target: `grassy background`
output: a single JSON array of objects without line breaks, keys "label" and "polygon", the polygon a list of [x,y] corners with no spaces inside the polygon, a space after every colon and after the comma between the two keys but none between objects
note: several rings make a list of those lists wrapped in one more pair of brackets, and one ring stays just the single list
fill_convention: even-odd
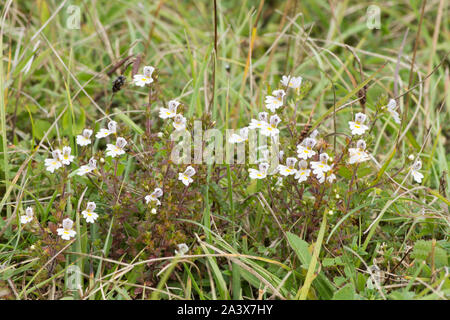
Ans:
[{"label": "grassy background", "polygon": [[[219,129],[244,127],[261,109],[266,92],[278,83],[283,74],[301,75],[313,85],[309,94],[301,103],[295,124],[300,131],[308,121],[326,134],[332,132],[333,117],[322,120],[321,115],[333,113],[333,109],[357,98],[355,89],[369,78],[366,111],[372,114],[381,95],[396,97],[414,88],[400,99],[407,120],[400,129],[391,120],[378,123],[372,149],[381,165],[386,164],[394,171],[402,167],[406,156],[421,152],[426,189],[397,196],[379,188],[345,216],[330,216],[328,223],[320,222],[311,240],[284,232],[296,230],[284,225],[282,233],[263,194],[247,206],[242,205],[243,193],[231,198],[231,211],[251,212],[256,218],[245,218],[234,228],[241,231],[222,233],[199,230],[197,257],[184,262],[169,275],[172,264],[164,265],[162,282],[148,284],[140,277],[145,271],[146,261],[118,261],[84,251],[81,244],[71,249],[95,264],[97,272],[89,274],[86,267],[83,276],[90,289],[82,298],[126,299],[151,297],[212,299],[217,298],[300,298],[299,285],[313,279],[307,269],[318,259],[311,244],[318,239],[322,271],[313,283],[313,288],[300,296],[312,298],[443,298],[448,295],[449,285],[446,273],[433,274],[436,240],[444,251],[448,251],[448,194],[450,180],[440,180],[448,171],[450,98],[448,93],[450,37],[448,18],[449,5],[445,0],[427,1],[421,14],[423,1],[238,1],[217,1],[216,44],[213,1],[63,1],[37,0],[2,2],[0,84],[1,158],[0,211],[3,218],[0,224],[0,259],[4,268],[1,274],[0,289],[7,297],[41,299],[79,297],[66,287],[70,263],[48,277],[42,277],[46,266],[56,260],[51,257],[38,263],[29,246],[37,240],[21,231],[14,221],[28,201],[37,200],[47,216],[57,195],[40,162],[47,157],[49,142],[66,138],[70,140],[86,126],[100,129],[104,115],[118,108],[139,125],[144,125],[146,93],[129,84],[111,100],[111,82],[120,72],[107,73],[117,62],[131,54],[140,54],[144,65],[158,66],[162,100],[167,100],[177,97],[185,103],[187,116],[199,117],[209,112]],[[403,280],[381,290],[370,290],[365,287],[368,276],[366,263],[371,265],[383,241],[388,244],[384,252],[385,268]],[[350,219],[360,222],[359,228],[342,229],[347,238],[345,246],[334,252],[327,249],[327,239]],[[405,255],[405,249],[420,240],[429,240],[431,255],[421,259]],[[381,10],[379,30],[368,29],[366,11],[370,4],[378,5]],[[357,104],[338,111],[337,131],[345,131],[354,110],[359,110]],[[381,233],[372,227],[366,244],[361,234],[380,212],[383,220]],[[68,28],[74,13],[68,9],[71,4],[81,13],[80,29]],[[29,72],[22,72],[38,40],[39,45]],[[431,259],[429,275],[424,274],[420,262]],[[400,137],[394,160],[390,161],[398,133]],[[208,207],[205,213],[228,220]],[[345,146],[345,140],[337,139],[338,146]],[[203,266],[205,275],[192,262]],[[360,225],[364,214],[368,224]]]}]

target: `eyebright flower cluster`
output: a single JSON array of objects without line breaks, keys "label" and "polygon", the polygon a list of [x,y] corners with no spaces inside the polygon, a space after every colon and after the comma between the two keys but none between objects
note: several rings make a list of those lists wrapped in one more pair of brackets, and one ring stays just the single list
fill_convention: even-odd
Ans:
[{"label": "eyebright flower cluster", "polygon": [[[249,179],[266,179],[269,174],[278,174],[277,185],[281,185],[284,179],[293,179],[299,184],[310,181],[321,184],[327,183],[332,184],[337,178],[335,174],[337,163],[328,154],[319,137],[319,132],[316,128],[296,145],[296,156],[289,156],[283,161],[284,156],[290,152],[282,149],[278,155],[281,164],[269,172],[269,153],[267,149],[261,148],[262,158],[258,159],[258,168],[248,168]],[[270,138],[272,142],[279,142],[280,129],[279,125],[282,121],[279,115],[286,104],[288,90],[293,90],[295,94],[300,95],[303,80],[301,76],[296,77],[284,75],[280,81],[281,85],[264,98],[265,108],[271,113],[264,111],[258,113],[257,119],[252,119],[247,127],[240,128],[238,132],[228,137],[228,143],[239,144],[249,141],[249,130],[255,130],[262,135]],[[366,142],[362,138],[370,128],[367,124],[368,118],[366,114],[359,112],[354,115],[354,120],[347,122],[352,136],[347,149],[344,155],[348,154],[347,164],[356,166],[371,159],[367,149]],[[128,141],[117,134],[117,123],[111,119],[105,128],[100,129],[95,135],[98,140],[112,136],[116,142],[106,144],[105,155],[112,158],[117,158],[125,154]],[[159,108],[159,118],[169,122],[176,131],[187,130],[187,120],[179,110],[181,103],[175,99],[169,101],[166,106]],[[56,148],[51,152],[52,157],[45,160],[46,170],[52,173],[61,168],[69,166],[75,159],[70,146],[63,146],[61,150]],[[155,81],[154,76],[155,68],[151,66],[145,66],[142,74],[135,74],[132,82],[137,86],[143,87],[152,85]],[[156,187],[152,192],[144,197],[146,204],[151,207],[151,213],[157,213],[156,207],[161,206],[161,202],[164,192],[162,188]],[[73,229],[74,222],[69,218],[62,220],[62,228],[57,229],[58,235],[65,241],[75,237],[76,233]],[[95,211],[97,207],[95,202],[89,201],[81,214],[87,223],[95,223],[100,216]],[[92,156],[88,163],[82,165],[76,170],[76,174],[80,176],[95,174],[99,175],[97,168],[97,160]],[[183,171],[178,173],[178,180],[186,187],[193,183],[196,170],[191,166],[187,166]],[[92,144],[91,138],[93,130],[86,128],[76,138],[76,144],[83,148]],[[423,175],[420,171],[422,164],[420,160],[416,160],[410,168],[410,172],[415,182],[422,183]],[[396,100],[390,99],[387,105],[383,110],[387,110],[397,124],[401,124],[398,112]],[[26,224],[32,221],[34,217],[33,209],[29,206],[20,218],[21,224]],[[175,253],[181,256],[189,251],[186,244],[181,243]]]},{"label": "eyebright flower cluster", "polygon": [[[328,182],[333,183],[337,178],[334,172],[334,166],[328,154],[314,149],[317,148],[319,131],[315,129],[297,145],[297,157],[287,157],[284,164],[279,164],[277,168],[272,172],[280,175],[280,179],[292,176],[300,183],[304,182],[313,177],[320,183]],[[282,119],[276,114],[270,115],[266,112],[260,112],[257,119],[252,119],[247,129],[259,129],[261,134],[275,138],[279,135],[278,125]],[[356,144],[356,147],[349,147],[348,152],[349,157],[348,162],[350,165],[364,162],[370,159],[370,157],[366,150],[366,144],[363,139],[359,139]],[[283,89],[272,90],[272,95],[268,95],[265,100],[266,108],[273,113],[277,112],[285,103],[286,93]],[[355,120],[348,122],[352,135],[361,136],[365,134],[370,128],[366,125],[367,116],[359,111],[355,116]],[[299,94],[302,83],[302,77],[293,77],[283,76],[281,80],[284,89],[292,88]],[[267,177],[269,169],[269,165],[265,162],[259,164],[259,169],[249,168],[249,175],[251,179],[263,179]],[[240,141],[236,136],[232,136],[231,142]],[[279,156],[281,162],[285,152],[281,150]],[[395,109],[391,101],[389,110]]]}]

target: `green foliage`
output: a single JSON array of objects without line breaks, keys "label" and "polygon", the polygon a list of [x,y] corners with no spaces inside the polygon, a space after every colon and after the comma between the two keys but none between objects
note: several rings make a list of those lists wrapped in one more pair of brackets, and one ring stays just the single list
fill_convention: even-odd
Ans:
[{"label": "green foliage", "polygon": [[[448,91],[446,63],[450,37],[437,5],[427,6],[415,50],[420,18],[420,0],[383,4],[380,29],[367,29],[365,18],[367,4],[356,1],[329,2],[322,0],[303,1],[285,10],[289,1],[265,1],[259,16],[254,2],[218,1],[217,50],[214,43],[213,2],[159,1],[88,1],[83,5],[80,29],[68,29],[66,6],[57,15],[58,1],[13,1],[8,13],[0,5],[5,22],[0,37],[0,179],[0,299],[232,299],[292,299],[297,298],[347,300],[396,299],[446,299],[450,298],[448,226],[450,97]],[[307,182],[300,183],[291,176],[273,175],[261,180],[249,180],[248,171],[254,164],[195,164],[195,181],[186,189],[177,176],[187,167],[171,162],[173,125],[158,117],[158,110],[174,98],[182,102],[177,111],[187,117],[189,131],[195,120],[201,120],[203,129],[240,129],[265,110],[265,96],[281,88],[280,79],[285,74],[304,77],[299,91],[288,88],[283,107],[275,112],[281,117],[279,140],[286,157],[297,155],[297,146],[317,128],[320,132],[314,151],[329,153],[337,181],[320,183],[313,173]],[[44,160],[52,157],[50,151],[70,145],[75,161],[51,173],[45,170]],[[349,163],[348,148],[354,148],[358,139],[365,139],[372,160],[355,165]],[[156,66],[154,83],[143,88],[132,85],[133,69],[139,73],[144,65]],[[367,113],[370,132],[360,136],[350,134],[348,122],[359,112]],[[64,218],[72,218],[77,234],[72,243],[61,239],[56,232]],[[106,144],[114,144],[119,135],[127,140],[126,154],[118,158],[105,157]],[[412,182],[410,155],[422,161],[423,183]],[[100,140],[93,136],[112,119],[118,122],[117,133]],[[81,216],[89,201],[95,201],[99,217],[93,225]],[[385,106],[390,98],[396,98],[402,125],[395,123]],[[81,148],[75,138],[86,128],[93,129],[92,144]],[[70,270],[80,268],[82,291],[70,289]],[[89,175],[79,176],[76,171],[94,157],[98,168]],[[160,205],[143,199],[159,186],[164,190]],[[34,209],[35,219],[24,226],[19,220],[29,205]],[[120,90],[113,93],[111,84],[120,74],[127,78]],[[173,254],[183,242],[190,249],[181,260]],[[408,27],[409,34],[402,49],[402,39]]]}]

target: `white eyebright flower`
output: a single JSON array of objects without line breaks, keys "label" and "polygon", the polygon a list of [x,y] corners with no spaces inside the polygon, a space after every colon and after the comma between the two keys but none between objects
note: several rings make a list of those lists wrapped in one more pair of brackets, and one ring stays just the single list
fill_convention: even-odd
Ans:
[{"label": "white eyebright flower", "polygon": [[250,123],[248,128],[251,129],[262,129],[268,126],[268,113],[266,112],[260,112],[258,115],[258,120],[254,119],[252,119]]},{"label": "white eyebright flower", "polygon": [[73,226],[73,221],[69,218],[67,218],[63,220],[62,225],[63,226],[62,228],[58,228],[57,231],[58,235],[64,240],[71,240],[69,239],[75,237],[76,233],[72,228]]},{"label": "white eyebright flower", "polygon": [[283,99],[286,94],[284,90],[280,89],[281,90],[274,90],[271,95],[266,96],[265,101],[266,107],[273,113],[279,108],[283,105]]},{"label": "white eyebright flower", "polygon": [[25,215],[20,216],[20,220],[21,224],[25,224],[31,222],[33,220],[34,214],[33,209],[31,207],[27,207],[25,213]]},{"label": "white eyebright flower", "polygon": [[327,177],[327,181],[330,183],[333,183],[336,179],[336,175],[333,173],[331,174]]},{"label": "white eyebright flower", "polygon": [[76,143],[81,146],[85,146],[91,144],[91,142],[90,138],[93,132],[92,130],[88,129],[84,129],[81,135],[77,135],[76,139]]},{"label": "white eyebright flower", "polygon": [[282,78],[281,82],[284,87],[287,87],[299,90],[302,82],[302,78],[300,75],[299,77],[287,76],[283,75]]},{"label": "white eyebright flower", "polygon": [[319,131],[316,129],[314,129],[310,135],[309,137],[313,139],[317,139],[315,138],[319,135]]},{"label": "white eyebright flower", "polygon": [[133,80],[134,84],[138,86],[143,87],[147,84],[151,84],[154,81],[152,77],[152,73],[154,72],[155,68],[151,66],[145,66],[143,70],[143,75],[138,74],[134,75]]},{"label": "white eyebright flower", "polygon": [[319,161],[312,161],[311,163],[311,167],[313,170],[313,172],[317,177],[320,181],[324,173],[330,170],[332,168],[328,165],[328,161],[329,157],[327,153],[321,153],[319,157]]},{"label": "white eyebright flower", "polygon": [[119,156],[125,153],[124,147],[126,146],[127,142],[124,138],[120,137],[118,137],[115,145],[111,144],[107,144],[106,155],[115,158],[113,157]]},{"label": "white eyebright flower", "polygon": [[174,118],[173,125],[174,127],[177,131],[186,129],[186,118],[180,114],[177,114]]},{"label": "white eyebright flower", "polygon": [[249,171],[249,175],[251,179],[263,179],[267,177],[267,172],[269,168],[269,167],[268,163],[262,162],[264,163],[260,163],[258,169],[259,170],[250,168],[248,171]]},{"label": "white eyebright flower", "polygon": [[52,173],[56,170],[63,166],[62,161],[61,163],[62,158],[62,154],[60,150],[59,149],[55,149],[52,153],[52,157],[54,158],[45,159],[45,161],[44,163],[46,167],[46,170]]},{"label": "white eyebright flower", "polygon": [[188,166],[184,172],[179,174],[178,180],[182,181],[182,182],[185,186],[189,186],[189,184],[193,182],[193,179],[191,177],[196,173],[195,169],[191,166]]},{"label": "white eyebright flower", "polygon": [[112,134],[116,133],[117,126],[117,122],[113,121],[110,121],[108,124],[108,129],[103,128],[96,134],[96,138],[98,139],[100,138],[104,138]]},{"label": "white eyebright flower", "polygon": [[92,157],[89,161],[89,163],[80,167],[77,172],[77,175],[82,176],[86,174],[91,172],[96,169],[96,167],[97,161],[93,158]]},{"label": "white eyebright flower", "polygon": [[278,135],[279,134],[279,130],[277,127],[281,120],[278,115],[272,115],[270,118],[270,124],[260,130],[262,135],[274,137]]},{"label": "white eyebright flower", "polygon": [[87,205],[86,210],[82,211],[82,215],[84,219],[85,218],[87,223],[94,223],[97,218],[98,218],[98,214],[93,211],[96,209],[96,205],[95,202],[88,202]]},{"label": "white eyebright flower", "polygon": [[401,124],[401,119],[400,121],[399,113],[395,110],[397,107],[396,100],[394,99],[390,99],[386,107],[387,107],[388,112],[390,113],[394,120],[397,124]]},{"label": "white eyebright flower", "polygon": [[303,140],[301,144],[297,145],[297,153],[299,158],[306,160],[310,158],[316,154],[316,153],[312,148],[316,145],[317,141],[315,139],[311,138],[308,137]]},{"label": "white eyebright flower", "polygon": [[369,129],[369,127],[363,124],[365,122],[367,117],[365,114],[361,113],[357,113],[355,116],[355,121],[350,121],[348,122],[352,133],[352,135],[361,135],[365,133],[365,131]]},{"label": "white eyebright flower", "polygon": [[287,176],[291,175],[296,174],[297,170],[295,169],[295,165],[297,161],[297,159],[292,157],[288,157],[286,160],[286,165],[279,165],[278,168],[279,173],[283,176]]},{"label": "white eyebright flower", "polygon": [[370,159],[367,153],[365,152],[366,144],[364,140],[358,140],[357,143],[357,148],[349,148],[349,154],[350,158],[349,160],[349,164],[360,163],[366,161]]},{"label": "white eyebright flower", "polygon": [[150,202],[156,202],[157,205],[161,205],[161,203],[158,198],[162,196],[163,194],[163,192],[161,188],[155,188],[153,192],[149,195],[145,196],[145,200],[147,204]]},{"label": "white eyebright flower", "polygon": [[160,108],[159,115],[159,117],[163,119],[172,118],[176,116],[177,114],[177,108],[180,104],[181,103],[175,100],[172,100],[168,102],[168,108],[163,108],[165,107]]},{"label": "white eyebright flower", "polygon": [[63,146],[62,157],[61,162],[65,165],[70,165],[71,161],[72,163],[75,157],[72,155],[71,154],[71,147],[67,146],[65,146],[64,148]]},{"label": "white eyebright flower", "polygon": [[300,183],[307,180],[310,175],[311,170],[309,169],[308,168],[308,164],[305,160],[301,160],[299,163],[299,168],[296,173],[295,175],[295,179],[298,179],[298,183]]},{"label": "white eyebright flower", "polygon": [[179,250],[175,250],[175,254],[181,256],[185,255],[189,250],[188,246],[184,243],[177,245],[178,249]]},{"label": "white eyebright flower", "polygon": [[235,134],[233,133],[228,140],[229,143],[241,143],[247,140],[248,140],[248,132],[249,128],[248,127],[244,127],[239,130],[239,134]]},{"label": "white eyebright flower", "polygon": [[416,160],[416,162],[411,166],[410,171],[413,178],[417,183],[421,183],[424,176],[419,170],[420,170],[422,166],[422,162],[420,160]]}]

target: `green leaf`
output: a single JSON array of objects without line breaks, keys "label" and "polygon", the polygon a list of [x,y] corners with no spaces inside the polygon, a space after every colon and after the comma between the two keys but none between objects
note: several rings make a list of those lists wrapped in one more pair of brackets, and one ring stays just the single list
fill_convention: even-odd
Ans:
[{"label": "green leaf", "polygon": [[352,171],[347,168],[348,167],[341,166],[338,171],[338,174],[349,180],[352,178]]},{"label": "green leaf", "polygon": [[[38,139],[38,140],[42,140],[42,139],[47,131],[48,131],[51,125],[48,121],[40,119],[39,119],[35,121],[34,132],[34,137]],[[47,137],[48,138],[50,139],[54,134],[54,130],[52,130]]]},{"label": "green leaf", "polygon": [[311,255],[309,251],[308,250],[309,244],[305,241],[301,239],[296,235],[289,232],[287,232],[287,238],[290,245],[294,251],[297,255],[302,264],[304,264],[306,268],[309,264],[311,260]]},{"label": "green leaf", "polygon": [[[301,239],[296,235],[288,232],[286,234],[288,241],[290,245],[297,255],[299,259],[307,270],[312,258],[311,254],[308,250],[309,244],[305,241]],[[333,286],[327,277],[321,271],[318,276],[313,280],[312,284],[315,289],[319,292],[319,296],[324,299],[331,299],[335,290]]]},{"label": "green leaf", "polygon": [[354,300],[355,296],[355,291],[351,284],[347,284],[347,285],[337,291],[333,296],[332,300]]}]

